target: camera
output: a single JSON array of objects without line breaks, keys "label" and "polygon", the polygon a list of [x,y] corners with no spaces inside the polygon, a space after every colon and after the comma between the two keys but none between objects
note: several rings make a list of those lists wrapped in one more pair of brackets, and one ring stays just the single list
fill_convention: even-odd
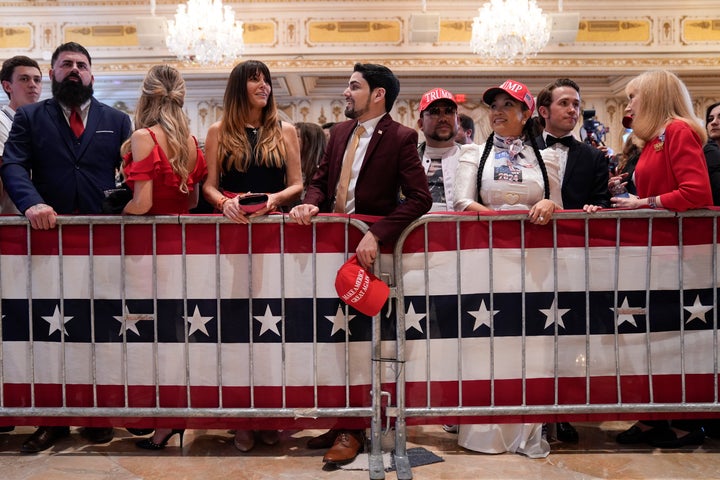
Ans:
[{"label": "camera", "polygon": [[595,119],[596,111],[593,109],[583,111],[583,127],[581,134],[583,141],[595,147],[605,145],[605,140],[607,132],[605,125]]}]

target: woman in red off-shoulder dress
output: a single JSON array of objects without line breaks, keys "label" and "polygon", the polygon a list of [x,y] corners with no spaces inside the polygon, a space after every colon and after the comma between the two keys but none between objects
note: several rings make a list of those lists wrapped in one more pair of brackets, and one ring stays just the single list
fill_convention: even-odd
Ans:
[{"label": "woman in red off-shoulder dress", "polygon": [[123,146],[123,174],[126,182],[133,191],[133,197],[122,212],[126,214],[185,214],[198,203],[200,183],[207,175],[207,165],[196,139],[190,134],[187,118],[182,109],[185,93],[185,84],[178,70],[170,66],[158,65],[151,68],[144,81],[142,93],[136,109],[135,124],[137,129]]}]

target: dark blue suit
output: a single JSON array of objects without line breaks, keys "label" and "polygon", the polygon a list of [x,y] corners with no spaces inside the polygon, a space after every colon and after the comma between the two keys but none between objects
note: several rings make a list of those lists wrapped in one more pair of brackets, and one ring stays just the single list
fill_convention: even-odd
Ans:
[{"label": "dark blue suit", "polygon": [[104,190],[115,188],[115,170],[121,163],[120,146],[131,135],[131,124],[129,116],[92,98],[84,133],[78,139],[74,136],[58,102],[51,99],[18,108],[3,156],[3,162],[0,172],[4,184],[12,200],[21,212],[38,203],[48,204],[59,214],[79,213],[84,214],[99,213]]},{"label": "dark blue suit", "polygon": [[[569,148],[566,166],[561,190],[564,209],[582,209],[585,204],[610,207],[610,195],[608,189],[609,173],[608,160],[600,150],[575,139]],[[539,150],[545,149],[546,145],[542,134],[536,138]]]}]

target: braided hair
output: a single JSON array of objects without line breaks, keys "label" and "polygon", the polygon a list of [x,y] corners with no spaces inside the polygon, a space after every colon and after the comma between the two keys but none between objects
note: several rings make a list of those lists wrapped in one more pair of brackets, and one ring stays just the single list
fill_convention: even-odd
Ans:
[{"label": "braided hair", "polygon": [[[535,138],[535,120],[531,118],[523,125],[522,135],[529,139],[540,168],[542,174],[544,185],[544,199],[550,199],[550,191],[547,171]],[[488,157],[493,146],[494,132],[491,132],[486,141],[479,165],[477,176],[477,192],[478,202],[482,205],[480,190],[483,171]]]}]

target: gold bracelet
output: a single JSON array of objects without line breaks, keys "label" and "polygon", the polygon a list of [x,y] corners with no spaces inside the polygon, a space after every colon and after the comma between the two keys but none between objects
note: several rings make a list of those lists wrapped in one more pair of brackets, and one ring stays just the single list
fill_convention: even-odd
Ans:
[{"label": "gold bracelet", "polygon": [[223,207],[225,203],[229,200],[231,199],[227,198],[229,197],[223,196],[217,201],[215,206],[218,211],[223,212]]}]

